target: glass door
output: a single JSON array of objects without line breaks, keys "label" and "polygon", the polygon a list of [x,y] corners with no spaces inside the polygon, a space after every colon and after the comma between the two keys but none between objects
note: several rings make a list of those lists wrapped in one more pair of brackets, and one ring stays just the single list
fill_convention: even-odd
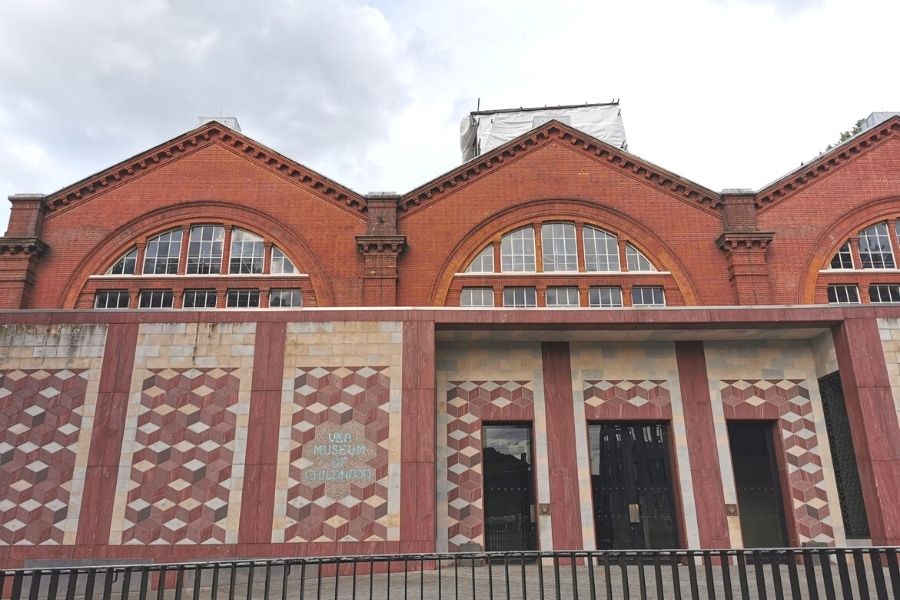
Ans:
[{"label": "glass door", "polygon": [[536,550],[535,506],[534,501],[531,438],[531,424],[493,424],[482,426],[485,533],[486,551]]}]

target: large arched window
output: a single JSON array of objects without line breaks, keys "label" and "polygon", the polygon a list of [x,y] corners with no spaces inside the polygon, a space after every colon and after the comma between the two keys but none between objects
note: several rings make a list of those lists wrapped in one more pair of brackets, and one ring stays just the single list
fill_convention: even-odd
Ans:
[{"label": "large arched window", "polygon": [[154,309],[171,308],[230,308],[297,307],[315,303],[308,276],[300,271],[284,250],[263,235],[235,226],[219,223],[194,223],[167,230],[138,240],[100,274],[92,275],[79,299],[79,305],[105,309],[140,308]]},{"label": "large arched window", "polygon": [[900,299],[900,272],[897,268],[896,256],[900,245],[900,220],[890,219],[869,225],[844,241],[819,272],[814,301],[820,303],[843,304],[874,303],[897,303]]},{"label": "large arched window", "polygon": [[634,307],[655,307],[681,303],[682,299],[671,273],[658,268],[633,240],[629,240],[595,225],[568,221],[548,221],[520,227],[501,233],[472,255],[463,272],[455,274],[446,302],[466,307],[486,307],[498,305],[519,308],[544,307],[566,308],[585,307],[607,308]]}]

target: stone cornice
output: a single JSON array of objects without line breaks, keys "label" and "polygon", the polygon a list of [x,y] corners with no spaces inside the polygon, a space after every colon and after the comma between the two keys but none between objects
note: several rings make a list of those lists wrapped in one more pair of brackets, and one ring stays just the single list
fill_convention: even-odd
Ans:
[{"label": "stone cornice", "polygon": [[895,116],[847,141],[843,144],[796,170],[757,192],[755,203],[758,208],[763,208],[779,201],[806,187],[821,177],[827,174],[870,149],[879,145],[889,137],[900,134],[900,117]]},{"label": "stone cornice", "polygon": [[219,144],[235,152],[243,155],[264,168],[354,212],[362,213],[366,212],[366,202],[363,196],[274,151],[235,131],[216,122],[210,122],[169,141],[137,155],[47,196],[46,205],[49,211],[55,211],[89,196],[112,188],[132,178],[143,174],[201,148],[215,144]]},{"label": "stone cornice", "polygon": [[13,255],[20,254],[37,257],[42,256],[50,247],[38,238],[32,237],[23,238],[19,237],[0,237],[0,255]]},{"label": "stone cornice", "polygon": [[726,231],[719,236],[716,241],[717,247],[727,252],[758,250],[765,250],[772,241],[774,237],[774,232],[728,232]]},{"label": "stone cornice", "polygon": [[577,150],[593,157],[606,160],[609,165],[620,172],[643,179],[667,193],[698,204],[709,209],[719,209],[722,203],[720,195],[688,180],[560,122],[553,120],[491,151],[477,157],[455,169],[403,195],[398,205],[400,212],[407,212],[431,201],[435,198],[488,173],[521,154],[537,148],[554,139],[567,143]]},{"label": "stone cornice", "polygon": [[400,254],[406,246],[406,237],[402,235],[391,236],[379,235],[357,235],[356,238],[359,250],[363,255],[372,254],[385,253]]}]

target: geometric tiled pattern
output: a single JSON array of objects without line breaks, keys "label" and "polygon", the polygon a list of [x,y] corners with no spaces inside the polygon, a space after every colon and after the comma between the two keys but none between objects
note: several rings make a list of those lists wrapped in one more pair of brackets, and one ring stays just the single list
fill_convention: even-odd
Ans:
[{"label": "geometric tiled pattern", "polygon": [[583,385],[583,395],[587,420],[604,419],[620,419],[624,418],[635,419],[671,419],[671,400],[666,380],[584,380]]},{"label": "geometric tiled pattern", "polygon": [[450,381],[447,394],[448,498],[449,527],[448,536],[450,551],[458,551],[463,544],[474,542],[483,546],[484,540],[481,424],[483,420],[534,421],[532,383],[528,381]]},{"label": "geometric tiled pattern", "polygon": [[821,458],[818,449],[818,439],[809,391],[803,386],[805,379],[762,379],[758,380],[721,380],[720,385],[725,419],[744,419],[777,418],[788,475],[788,479],[794,510],[794,518],[801,545],[810,541],[834,544],[834,532]]},{"label": "geometric tiled pattern", "polygon": [[[291,425],[291,439],[285,526],[283,536],[284,542],[387,541],[390,410],[390,368],[386,366],[364,367],[314,367],[295,370]],[[365,466],[373,471],[374,477],[368,480],[347,482],[347,487],[342,494],[329,494],[325,482],[304,480],[303,473],[313,463],[303,456],[304,445],[315,441],[317,427],[337,426],[344,430],[355,426],[363,431],[366,441],[374,447],[374,455],[366,460]]]},{"label": "geometric tiled pattern", "polygon": [[86,392],[88,373],[87,369],[75,370],[14,369],[0,371],[0,491],[0,545],[62,544],[64,539],[66,519],[78,516],[69,514],[69,502]]},{"label": "geometric tiled pattern", "polygon": [[239,386],[239,379],[233,374],[234,368],[148,369],[149,375],[143,380],[122,534],[122,544],[147,544],[224,543],[230,491]]}]

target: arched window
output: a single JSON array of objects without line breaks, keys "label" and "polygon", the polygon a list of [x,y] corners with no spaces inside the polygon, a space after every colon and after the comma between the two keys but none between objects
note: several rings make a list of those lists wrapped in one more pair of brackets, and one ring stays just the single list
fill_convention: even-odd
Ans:
[{"label": "arched window", "polygon": [[534,272],[536,268],[535,258],[534,227],[528,226],[517,230],[503,236],[501,240],[501,271],[506,272]]},{"label": "arched window", "polygon": [[143,274],[177,274],[179,265],[182,236],[182,232],[179,228],[159,235],[148,240],[144,255]]},{"label": "arched window", "polygon": [[124,254],[107,270],[106,274],[113,275],[131,275],[135,274],[137,255],[137,248],[132,248]]},{"label": "arched window", "polygon": [[288,257],[284,254],[282,250],[276,246],[273,246],[272,250],[271,269],[270,268],[272,274],[292,274],[296,272],[295,267]]},{"label": "arched window", "polygon": [[653,272],[657,270],[647,258],[636,248],[630,244],[626,244],[625,249],[626,259],[629,272]]},{"label": "arched window", "polygon": [[543,223],[541,227],[541,232],[543,268],[544,272],[573,272],[578,270],[575,225],[571,223]]},{"label": "arched window", "polygon": [[618,240],[615,236],[605,231],[589,226],[584,226],[583,230],[584,246],[585,270],[593,272],[615,272],[620,271]]},{"label": "arched window", "polygon": [[494,249],[493,245],[489,244],[476,256],[467,268],[465,272],[470,273],[490,273],[494,272]]},{"label": "arched window", "polygon": [[191,274],[217,274],[221,272],[221,268],[224,239],[224,227],[208,225],[191,226],[189,242],[186,273]]},{"label": "arched window", "polygon": [[870,268],[896,268],[890,240],[887,222],[882,222],[873,225],[859,232],[859,253],[863,269]]},{"label": "arched window", "polygon": [[853,269],[854,267],[852,252],[850,246],[850,240],[844,243],[831,260],[830,265],[830,269],[840,270]]}]

